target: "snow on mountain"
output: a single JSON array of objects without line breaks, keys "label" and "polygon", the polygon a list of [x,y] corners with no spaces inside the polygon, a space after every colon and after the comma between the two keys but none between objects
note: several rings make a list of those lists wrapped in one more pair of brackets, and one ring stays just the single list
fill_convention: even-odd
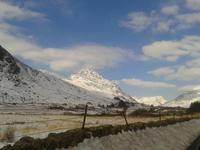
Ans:
[{"label": "snow on mountain", "polygon": [[165,97],[159,96],[154,96],[152,97],[139,97],[134,99],[136,99],[138,103],[142,103],[148,105],[158,106],[162,105],[168,101],[163,98]]},{"label": "snow on mountain", "polygon": [[11,55],[7,50],[0,46],[0,104],[16,103],[17,104],[39,104],[37,103],[48,104],[53,103],[66,104],[69,106],[73,106],[77,104],[86,104],[88,101],[94,105],[102,104],[100,105],[109,105],[118,101],[112,98],[105,96],[100,92],[94,91],[89,91],[64,81],[53,76],[34,69],[24,64]]},{"label": "snow on mountain", "polygon": [[200,89],[197,88],[187,91],[184,92],[173,100],[166,103],[165,105],[167,106],[174,107],[178,107],[178,106],[187,108],[191,105],[190,104],[196,101],[200,101]]},{"label": "snow on mountain", "polygon": [[118,97],[119,98],[124,101],[131,102],[136,102],[135,99],[130,96],[122,91],[118,85],[114,82],[103,78],[104,77],[100,75],[91,68],[87,68],[80,71],[76,74],[71,75],[70,79],[65,79],[65,81],[67,81],[77,86],[81,87],[90,91],[93,91],[102,93],[102,94],[107,96],[110,98]]}]

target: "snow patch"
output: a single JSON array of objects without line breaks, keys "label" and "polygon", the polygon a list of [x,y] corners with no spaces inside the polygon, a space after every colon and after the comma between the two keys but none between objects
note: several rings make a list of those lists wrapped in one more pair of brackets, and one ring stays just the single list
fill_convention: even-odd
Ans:
[{"label": "snow patch", "polygon": [[[186,122],[182,123],[178,123],[174,125],[170,125],[165,127],[153,128],[148,128],[144,130],[139,130],[135,132],[133,131],[125,132],[115,135],[111,135],[100,138],[85,139],[83,143],[78,144],[78,146],[76,147],[69,148],[69,150],[102,150],[106,149],[113,150],[120,150],[124,149],[129,150],[143,150],[141,149],[148,150],[184,150],[199,136],[200,132],[200,120],[193,120]],[[61,149],[59,150],[63,150],[65,149]]]},{"label": "snow patch", "polygon": [[173,100],[166,103],[165,106],[175,107],[179,107],[178,106],[187,108],[190,107],[190,104],[197,101],[200,101],[200,90],[190,90],[192,91],[187,91],[183,93],[177,97]]},{"label": "snow patch", "polygon": [[163,98],[165,97],[159,96],[154,96],[152,97],[146,97],[134,98],[136,99],[138,103],[142,103],[148,105],[158,106],[162,105],[168,101]]}]

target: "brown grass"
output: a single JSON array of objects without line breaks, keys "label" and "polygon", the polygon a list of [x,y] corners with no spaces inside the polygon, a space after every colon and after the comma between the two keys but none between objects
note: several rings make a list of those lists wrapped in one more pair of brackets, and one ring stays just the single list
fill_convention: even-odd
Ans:
[{"label": "brown grass", "polygon": [[6,142],[10,143],[14,141],[15,137],[15,135],[16,129],[12,127],[7,127],[4,131],[0,137],[0,141],[2,142]]},{"label": "brown grass", "polygon": [[147,123],[139,122],[131,124],[128,125],[130,126],[118,125],[114,126],[110,125],[106,125],[81,129],[77,129],[69,130],[65,132],[61,133],[50,133],[47,138],[43,139],[34,139],[30,137],[25,137],[16,142],[13,146],[8,146],[3,148],[2,150],[39,150],[44,149],[53,150],[57,148],[67,148],[71,146],[74,146],[81,142],[86,138],[97,137],[101,137],[106,136],[112,134],[118,134],[119,132],[133,130],[131,131],[141,130],[145,129],[147,127],[151,128],[152,127],[156,127],[165,126],[181,122],[188,121],[196,118],[191,118],[185,117],[187,118],[182,118],[170,119],[159,121],[152,121]]}]

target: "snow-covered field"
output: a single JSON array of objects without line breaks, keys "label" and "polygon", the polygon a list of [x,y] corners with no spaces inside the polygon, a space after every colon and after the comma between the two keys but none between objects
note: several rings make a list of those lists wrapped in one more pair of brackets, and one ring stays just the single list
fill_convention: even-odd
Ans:
[{"label": "snow-covered field", "polygon": [[134,132],[133,131],[125,132],[115,135],[111,135],[100,138],[85,139],[83,143],[81,143],[76,147],[69,148],[69,150],[120,150],[124,149],[125,150],[185,150],[196,138],[196,137],[200,135],[200,120],[192,120],[190,121],[173,125],[165,126],[167,127],[151,128],[147,128],[147,129]]}]

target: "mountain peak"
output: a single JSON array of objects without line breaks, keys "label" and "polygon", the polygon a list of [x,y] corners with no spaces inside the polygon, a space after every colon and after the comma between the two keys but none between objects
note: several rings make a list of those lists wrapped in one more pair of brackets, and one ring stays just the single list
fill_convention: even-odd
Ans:
[{"label": "mountain peak", "polygon": [[88,68],[87,68],[80,70],[77,74],[73,74],[71,77],[72,79],[77,78],[83,78],[91,80],[96,80],[94,79],[99,80],[104,80],[103,76],[102,76],[97,72],[93,69],[95,68],[90,67]]},{"label": "mountain peak", "polygon": [[118,86],[113,82],[106,79],[97,72],[92,68],[90,67],[91,68],[86,68],[79,71],[78,73],[71,75],[71,77],[70,77],[72,81],[79,83],[80,85],[90,89],[92,88],[94,90],[101,91],[105,89],[106,90],[110,89],[111,88],[116,90],[120,90]]},{"label": "mountain peak", "polygon": [[81,70],[76,74],[71,75],[69,82],[70,82],[75,85],[86,89],[90,91],[94,91],[106,94],[107,95],[114,98],[115,96],[119,97],[124,100],[126,101],[127,100],[132,102],[135,101],[133,98],[123,92],[118,85],[114,82],[107,79],[106,79],[98,73],[92,68],[87,68]]}]

